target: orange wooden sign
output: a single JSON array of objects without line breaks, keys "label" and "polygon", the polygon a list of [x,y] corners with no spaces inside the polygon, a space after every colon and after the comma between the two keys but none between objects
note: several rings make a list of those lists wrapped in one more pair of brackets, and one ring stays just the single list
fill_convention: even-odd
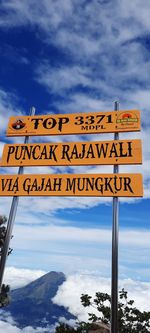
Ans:
[{"label": "orange wooden sign", "polygon": [[28,135],[32,136],[41,135],[52,135],[75,134],[105,133],[114,132],[121,132],[140,131],[140,112],[137,110],[124,110],[126,111],[96,112],[85,113],[50,115],[52,114],[45,115],[33,116],[29,116],[11,117],[9,121],[7,132],[7,136],[24,136]]},{"label": "orange wooden sign", "polygon": [[52,175],[29,175],[0,175],[0,196],[84,196],[91,197],[89,196],[104,197],[143,197],[143,193],[142,174],[74,174],[70,175],[66,174]]},{"label": "orange wooden sign", "polygon": [[141,140],[117,140],[115,141],[80,142],[72,143],[49,143],[43,144],[39,143],[33,144],[6,144],[4,147],[1,164],[3,166],[37,166],[74,165],[99,165],[122,164],[142,164],[142,155]]}]

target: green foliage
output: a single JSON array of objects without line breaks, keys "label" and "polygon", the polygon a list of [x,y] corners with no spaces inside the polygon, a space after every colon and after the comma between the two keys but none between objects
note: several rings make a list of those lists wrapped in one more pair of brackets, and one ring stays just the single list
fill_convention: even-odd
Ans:
[{"label": "green foliage", "polygon": [[[3,225],[5,225],[7,221],[7,217],[2,215],[0,215],[0,257],[2,254],[3,250],[6,237],[6,234],[7,230],[6,226]],[[7,255],[10,255],[12,253],[13,249],[11,248],[9,248],[8,251]],[[11,238],[13,237],[12,235]]]},{"label": "green foliage", "polygon": [[72,327],[68,327],[70,326],[66,324],[61,324],[60,326],[56,328],[56,332],[59,333],[68,332],[66,333],[71,333],[75,332],[73,328]]},{"label": "green foliage", "polygon": [[2,286],[0,292],[0,308],[4,307],[10,304],[10,300],[9,293],[10,289],[9,285],[2,284]]},{"label": "green foliage", "polygon": [[78,326],[74,328],[69,326],[68,324],[63,324],[65,323],[60,324],[56,329],[55,333],[88,333],[89,327],[90,329],[91,324],[82,322],[81,322],[76,325]]},{"label": "green foliage", "polygon": [[[2,255],[5,242],[6,234],[6,227],[4,225],[6,224],[7,220],[6,216],[0,215],[0,261]],[[9,293],[10,289],[8,285],[2,284],[1,288],[0,289],[0,308],[4,307],[8,305],[9,305],[10,301]],[[10,254],[11,250],[9,247],[8,255]]]},{"label": "green foliage", "polygon": [[3,225],[7,222],[7,218],[4,216],[0,215],[0,255],[2,254],[2,250],[5,242],[6,232],[6,227]]},{"label": "green foliage", "polygon": [[[127,292],[123,289],[119,292],[118,311],[118,329],[119,333],[150,333],[150,312],[145,312],[147,311],[142,312],[134,306],[134,300],[128,300],[128,296]],[[93,322],[97,322],[97,321],[105,323],[110,325],[111,311],[111,297],[107,293],[103,293],[97,292],[93,298],[87,294],[82,294],[81,298],[81,302],[84,307],[92,306],[92,307],[97,309],[99,314],[97,317],[94,313],[89,313],[89,323],[78,323],[76,328],[70,328],[69,325],[60,324],[60,326],[56,328],[56,333],[73,333],[77,332],[84,333],[88,332],[90,327],[91,327]]]},{"label": "green foliage", "polygon": [[86,294],[81,296],[81,302],[84,307],[91,306],[92,306],[98,310],[101,314],[100,317],[98,317],[94,314],[93,313],[89,313],[89,321],[95,322],[99,320],[106,324],[108,324],[110,321],[110,306],[108,306],[108,301],[110,304],[111,299],[109,295],[107,293],[103,293],[97,292],[95,295],[95,297],[92,301],[92,297]]},{"label": "green foliage", "polygon": [[6,223],[7,221],[7,220],[6,216],[0,215],[0,225],[2,225]]}]

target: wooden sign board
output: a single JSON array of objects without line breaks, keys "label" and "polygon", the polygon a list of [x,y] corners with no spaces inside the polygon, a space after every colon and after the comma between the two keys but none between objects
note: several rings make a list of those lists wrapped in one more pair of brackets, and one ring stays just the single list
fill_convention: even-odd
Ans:
[{"label": "wooden sign board", "polygon": [[7,136],[23,136],[52,135],[75,134],[106,133],[117,132],[121,132],[140,131],[140,112],[137,110],[124,110],[126,111],[100,112],[96,112],[84,113],[51,115],[29,116],[11,117],[9,121],[7,132]]},{"label": "wooden sign board", "polygon": [[70,175],[66,174],[52,175],[29,175],[0,175],[0,196],[67,196],[106,197],[142,197],[143,195],[142,174],[74,174]]},{"label": "wooden sign board", "polygon": [[6,144],[4,147],[1,164],[1,166],[54,166],[58,165],[62,166],[75,165],[100,165],[123,164],[142,164],[142,155],[141,140],[117,140],[115,141],[80,142],[72,143],[52,143],[40,144],[42,143],[34,144]]}]

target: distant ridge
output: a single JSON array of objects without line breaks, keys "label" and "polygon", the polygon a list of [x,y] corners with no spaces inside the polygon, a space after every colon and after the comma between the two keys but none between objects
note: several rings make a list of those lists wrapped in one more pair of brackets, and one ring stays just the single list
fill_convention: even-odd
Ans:
[{"label": "distant ridge", "polygon": [[52,299],[56,294],[60,285],[65,281],[65,276],[62,272],[58,273],[53,271],[48,273],[34,281],[30,283],[24,287],[16,289],[11,292],[11,304],[5,308],[5,311],[9,311],[15,321],[20,329],[26,326],[39,327],[45,327],[54,324],[58,321],[59,317],[64,317],[67,319],[71,319],[76,318],[71,314],[62,306],[53,303]]}]

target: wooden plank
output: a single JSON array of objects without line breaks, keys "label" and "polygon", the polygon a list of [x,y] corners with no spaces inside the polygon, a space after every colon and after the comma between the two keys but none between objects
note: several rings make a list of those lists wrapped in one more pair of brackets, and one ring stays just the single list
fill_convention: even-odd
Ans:
[{"label": "wooden plank", "polygon": [[84,196],[88,197],[92,196],[99,197],[143,197],[143,191],[142,174],[74,174],[70,175],[66,174],[54,175],[29,175],[0,175],[0,196]]},{"label": "wooden plank", "polygon": [[33,136],[42,135],[56,135],[77,134],[104,133],[119,132],[123,132],[140,131],[140,112],[137,110],[123,110],[125,111],[98,112],[82,113],[53,115],[49,114],[48,115],[30,116],[11,117],[8,124],[7,132],[7,136],[24,136],[28,135]]},{"label": "wooden plank", "polygon": [[3,166],[53,166],[84,165],[100,165],[123,164],[142,164],[142,155],[141,140],[119,140],[117,141],[78,142],[62,143],[56,143],[16,144],[6,144],[4,147],[1,164]]}]

